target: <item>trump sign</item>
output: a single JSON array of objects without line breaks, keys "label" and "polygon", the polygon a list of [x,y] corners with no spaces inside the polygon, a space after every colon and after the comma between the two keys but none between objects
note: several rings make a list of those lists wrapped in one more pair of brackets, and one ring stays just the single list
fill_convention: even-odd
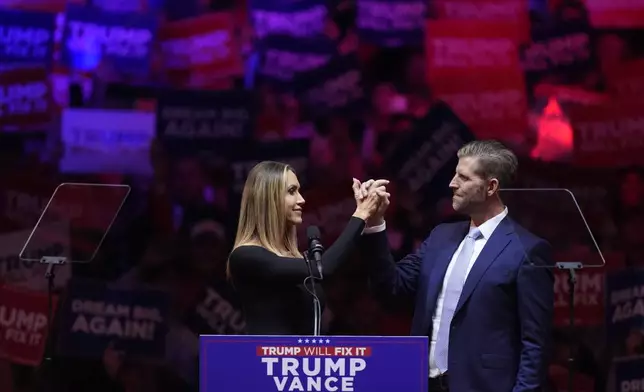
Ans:
[{"label": "trump sign", "polygon": [[427,391],[428,371],[428,337],[379,337],[331,336],[312,337],[284,336],[229,336],[202,335],[200,340],[200,392],[267,392],[271,391],[362,392],[396,391],[403,392],[423,392]]}]

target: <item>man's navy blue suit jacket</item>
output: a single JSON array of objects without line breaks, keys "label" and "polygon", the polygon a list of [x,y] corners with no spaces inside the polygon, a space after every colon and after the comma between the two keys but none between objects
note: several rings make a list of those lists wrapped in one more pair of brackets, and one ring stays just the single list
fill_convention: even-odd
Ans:
[{"label": "man's navy blue suit jacket", "polygon": [[[449,388],[454,392],[517,392],[540,391],[545,382],[554,303],[554,282],[550,247],[547,242],[537,237],[506,217],[498,225],[476,260],[466,280],[451,326],[448,357]],[[370,270],[371,284],[377,296],[391,305],[391,299],[404,298],[415,303],[411,335],[432,336],[432,317],[447,268],[453,255],[470,228],[468,221],[438,225],[416,251],[397,263],[392,258],[385,231],[362,236],[360,248]]]}]

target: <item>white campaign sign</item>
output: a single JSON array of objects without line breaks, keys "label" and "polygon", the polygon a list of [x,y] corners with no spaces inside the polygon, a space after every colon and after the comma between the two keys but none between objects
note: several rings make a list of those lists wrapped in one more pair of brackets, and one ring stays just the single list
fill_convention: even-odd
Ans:
[{"label": "white campaign sign", "polygon": [[60,163],[60,171],[68,173],[106,173],[149,174],[153,171],[149,159],[149,148],[155,133],[155,114],[151,113],[128,110],[75,109],[67,109],[63,112],[62,123],[62,141],[65,147],[65,153]]}]

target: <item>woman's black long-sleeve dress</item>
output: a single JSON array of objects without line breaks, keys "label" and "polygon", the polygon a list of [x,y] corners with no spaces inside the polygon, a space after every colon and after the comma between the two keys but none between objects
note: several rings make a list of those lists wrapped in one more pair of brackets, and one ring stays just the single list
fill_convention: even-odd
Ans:
[{"label": "woman's black long-sleeve dress", "polygon": [[[238,293],[242,304],[246,323],[247,333],[253,335],[309,335],[313,333],[313,297],[305,288],[303,282],[309,275],[309,269],[304,260],[300,258],[281,257],[260,246],[245,245],[237,248],[230,255],[229,262],[233,285]],[[322,263],[325,275],[329,275],[343,262],[347,259],[365,226],[365,221],[359,218],[352,217],[343,232],[322,256]],[[323,307],[324,304],[322,288],[316,284],[316,293]]]}]

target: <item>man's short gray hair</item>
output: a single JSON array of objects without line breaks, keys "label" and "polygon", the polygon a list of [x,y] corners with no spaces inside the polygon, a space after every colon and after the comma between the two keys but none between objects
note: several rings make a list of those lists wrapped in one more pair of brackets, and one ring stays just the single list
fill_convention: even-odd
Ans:
[{"label": "man's short gray hair", "polygon": [[457,153],[458,158],[469,157],[477,158],[478,164],[478,174],[487,179],[492,178],[496,178],[499,182],[499,188],[507,187],[515,178],[518,167],[518,160],[515,154],[509,149],[501,143],[495,140],[475,140],[461,147]]}]

